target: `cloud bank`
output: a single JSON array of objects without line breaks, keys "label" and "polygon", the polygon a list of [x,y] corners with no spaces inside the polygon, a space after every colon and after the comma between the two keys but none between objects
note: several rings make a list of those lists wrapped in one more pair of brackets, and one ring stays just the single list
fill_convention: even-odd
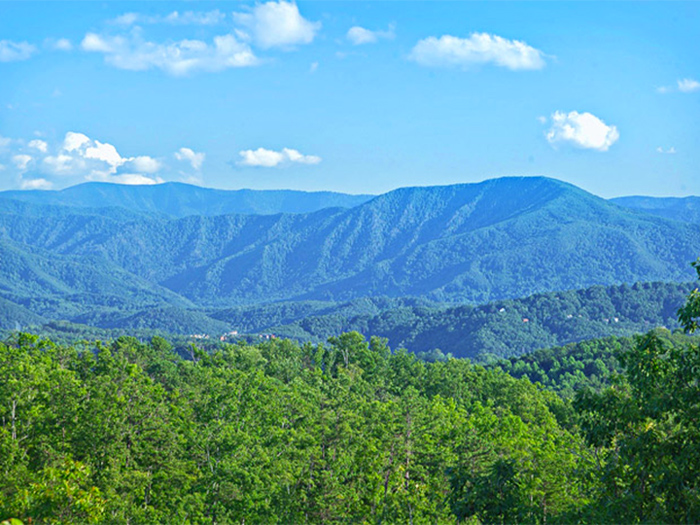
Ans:
[{"label": "cloud bank", "polygon": [[41,139],[24,140],[0,137],[0,164],[4,177],[9,176],[14,182],[15,187],[26,189],[49,189],[55,185],[62,186],[89,181],[98,181],[125,184],[155,184],[163,182],[166,174],[175,175],[178,180],[199,180],[201,169],[205,159],[205,154],[196,152],[189,148],[183,147],[174,153],[175,159],[186,163],[188,167],[178,166],[168,166],[165,160],[148,155],[123,156],[113,144],[93,139],[83,133],[70,131],[66,133],[61,142],[53,144]]}]

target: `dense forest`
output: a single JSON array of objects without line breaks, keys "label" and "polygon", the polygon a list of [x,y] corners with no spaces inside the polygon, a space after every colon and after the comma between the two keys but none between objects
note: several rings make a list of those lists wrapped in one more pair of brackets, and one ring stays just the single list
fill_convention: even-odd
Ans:
[{"label": "dense forest", "polygon": [[372,335],[386,337],[392,347],[404,347],[416,353],[428,353],[437,350],[455,357],[467,357],[475,361],[487,363],[499,358],[508,358],[532,352],[537,349],[608,336],[627,336],[659,327],[672,329],[678,327],[677,310],[693,286],[689,284],[657,283],[637,283],[631,286],[626,285],[602,287],[596,286],[580,290],[539,294],[521,299],[494,302],[474,307],[465,305],[447,307],[405,304],[386,309],[377,314],[353,313],[351,309],[333,311],[324,315],[310,315],[287,325],[267,327],[265,331],[302,341],[321,342],[334,335],[347,331],[357,331],[368,337]]},{"label": "dense forest", "polygon": [[[657,331],[624,343],[617,339],[551,351],[530,360],[557,385],[576,390],[573,399],[503,372],[507,365],[485,368],[461,358],[424,362],[405,350],[391,351],[384,339],[349,332],[317,345],[273,339],[253,345],[241,342],[207,353],[193,346],[188,360],[177,355],[166,340],[155,336],[147,344],[126,336],[107,344],[97,342],[66,346],[20,332],[0,346],[0,519],[16,517],[37,523],[166,523],[325,522],[452,523],[456,522],[527,523],[696,522],[700,520],[700,390],[696,373],[700,365],[700,347],[688,338]],[[618,370],[597,384],[571,386],[564,376],[551,374],[582,350],[599,372]],[[678,314],[684,330],[694,332],[700,317],[700,292],[694,290]],[[604,361],[612,354],[617,364]]]},{"label": "dense forest", "polygon": [[342,303],[327,301],[284,302],[206,310],[166,307],[124,312],[115,307],[110,313],[98,310],[72,317],[70,322],[42,320],[27,314],[24,326],[16,321],[20,312],[11,306],[0,308],[0,334],[21,328],[63,343],[86,339],[113,339],[123,335],[131,335],[142,339],[160,335],[175,343],[176,348],[186,347],[192,335],[208,335],[207,347],[220,340],[222,335],[236,332],[236,337],[226,336],[227,341],[239,338],[252,342],[264,334],[307,342],[319,343],[343,332],[357,331],[369,338],[373,335],[387,338],[393,348],[403,347],[418,354],[468,357],[474,361],[486,363],[531,352],[537,349],[608,336],[627,336],[657,327],[677,328],[676,311],[692,288],[692,284],[656,283],[637,283],[631,286],[597,286],[579,290],[539,294],[521,299],[494,302],[478,306],[441,304],[418,298],[367,297]]}]

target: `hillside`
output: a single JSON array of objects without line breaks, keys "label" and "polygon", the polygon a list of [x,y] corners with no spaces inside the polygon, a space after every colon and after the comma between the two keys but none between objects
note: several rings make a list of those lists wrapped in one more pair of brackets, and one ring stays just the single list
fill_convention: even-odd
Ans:
[{"label": "hillside", "polygon": [[[107,208],[102,216],[80,214],[30,215],[10,211],[0,214],[0,233],[26,261],[36,260],[36,252],[61,260],[89,261],[89,273],[120,283],[149,283],[199,307],[219,307],[287,300],[345,301],[365,296],[423,296],[432,301],[480,303],[550,291],[580,288],[596,284],[632,283],[639,281],[688,281],[692,275],[688,264],[700,253],[700,225],[686,224],[627,210],[563,182],[545,178],[504,178],[473,184],[395,190],[350,209],[330,208],[307,214],[195,216],[169,220],[145,215],[131,220],[115,219]],[[50,282],[30,272],[17,277],[14,263],[0,267],[0,283],[12,274],[23,298],[63,293],[93,292],[75,268],[72,275],[54,275]]]},{"label": "hillside", "polygon": [[670,197],[661,198],[641,196],[631,196],[611,199],[611,202],[624,207],[641,211],[642,212],[666,218],[691,223],[700,223],[700,197],[691,196],[682,198]]},{"label": "hillside", "polygon": [[342,311],[320,316],[311,316],[287,325],[266,328],[277,336],[319,342],[343,332],[357,331],[367,336],[374,335],[388,338],[391,347],[404,347],[416,353],[428,353],[438,348],[442,353],[484,362],[500,357],[512,357],[529,353],[537,349],[608,336],[626,336],[647,331],[656,327],[677,328],[677,310],[683,303],[688,292],[694,288],[691,284],[639,283],[632,286],[596,286],[581,290],[540,294],[520,299],[495,302],[476,307],[467,306],[447,307],[407,306],[385,310],[378,314],[343,315]]},{"label": "hillside", "polygon": [[37,204],[61,205],[82,208],[103,208],[117,205],[131,211],[160,214],[174,218],[196,215],[212,216],[236,213],[243,214],[307,213],[330,207],[352,207],[363,203],[373,197],[369,195],[353,195],[331,192],[310,192],[287,190],[221,190],[171,182],[162,184],[141,186],[96,182],[88,182],[57,191],[36,190],[0,192],[0,199],[8,199]]},{"label": "hillside", "polygon": [[[658,327],[677,328],[676,312],[692,284],[639,283],[632,286],[596,286],[581,290],[540,294],[516,300],[499,301],[475,307],[466,305],[450,306],[421,299],[376,297],[356,299],[345,303],[315,301],[287,302],[207,310],[168,305],[156,305],[144,308],[126,309],[113,300],[94,308],[78,302],[68,304],[50,303],[43,305],[44,317],[37,316],[25,307],[5,301],[0,304],[4,313],[0,318],[0,329],[13,330],[19,326],[67,342],[84,339],[108,339],[125,334],[159,334],[170,337],[176,335],[209,334],[211,341],[218,341],[218,336],[233,331],[250,340],[257,340],[260,333],[307,342],[319,343],[345,332],[356,331],[368,337],[375,335],[387,338],[392,348],[404,347],[428,359],[438,359],[447,354],[483,362],[529,354],[537,349],[602,337],[628,336]],[[47,319],[69,321],[45,324]]]}]

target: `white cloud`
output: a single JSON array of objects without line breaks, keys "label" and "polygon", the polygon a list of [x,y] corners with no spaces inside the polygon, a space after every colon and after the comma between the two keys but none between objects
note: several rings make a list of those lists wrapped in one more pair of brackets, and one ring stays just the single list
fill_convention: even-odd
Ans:
[{"label": "white cloud", "polygon": [[311,43],[321,27],[321,22],[312,22],[302,17],[295,2],[273,1],[261,4],[257,4],[247,13],[233,13],[234,20],[247,29],[258,46],[265,49],[275,47],[290,48],[296,45]]},{"label": "white cloud", "polygon": [[43,159],[43,163],[47,172],[56,175],[76,175],[80,171],[85,170],[86,164],[82,159],[66,154],[60,154],[53,156],[48,156]]},{"label": "white cloud", "polygon": [[20,172],[27,171],[28,165],[32,162],[33,158],[32,156],[25,154],[19,154],[12,156],[12,160],[16,167]]},{"label": "white cloud", "polygon": [[112,24],[123,26],[130,26],[136,24],[158,24],[162,23],[176,25],[200,25],[207,26],[219,24],[225,19],[226,15],[217,9],[206,12],[187,11],[183,12],[174,11],[169,14],[164,16],[158,15],[148,15],[132,12],[121,15],[111,21]]},{"label": "white cloud", "polygon": [[221,23],[225,18],[225,14],[220,12],[219,9],[207,12],[198,12],[188,11],[181,13],[175,11],[166,16],[163,20],[167,23],[179,25],[215,25]]},{"label": "white cloud", "polygon": [[36,47],[26,42],[14,42],[7,40],[0,40],[0,62],[8,62],[25,60],[31,57],[36,51]]},{"label": "white cloud", "polygon": [[700,83],[696,80],[687,78],[677,80],[676,86],[663,86],[656,88],[656,92],[663,94],[675,92],[690,93],[700,91]]},{"label": "white cloud", "polygon": [[552,144],[563,142],[569,143],[579,148],[606,151],[619,139],[619,132],[615,126],[609,126],[599,118],[590,113],[579,113],[575,111],[567,113],[557,111],[551,116],[552,125],[546,135],[548,141]]},{"label": "white cloud", "polygon": [[375,43],[380,39],[395,39],[394,25],[390,25],[387,31],[380,30],[374,31],[358,26],[351,27],[346,34],[347,39],[351,41],[355,45],[360,45],[364,44]]},{"label": "white cloud", "polygon": [[53,42],[52,46],[54,50],[63,51],[70,51],[74,48],[70,40],[65,38],[61,38]]},{"label": "white cloud", "polygon": [[677,80],[678,90],[684,93],[692,93],[690,92],[700,91],[700,82],[693,79],[686,78],[678,81]]},{"label": "white cloud", "polygon": [[130,166],[136,171],[142,173],[148,173],[150,174],[155,173],[161,170],[162,166],[161,162],[149,156],[138,156],[128,161]]},{"label": "white cloud", "polygon": [[93,140],[84,134],[75,132],[69,132],[65,135],[63,143],[55,155],[48,155],[43,158],[43,166],[47,173],[60,176],[81,176],[88,177],[94,173],[110,175],[117,173],[119,167],[126,163],[135,160],[131,158],[125,158],[120,155],[115,147],[111,144]]},{"label": "white cloud", "polygon": [[193,169],[200,170],[202,166],[205,159],[205,153],[201,153],[194,152],[191,148],[182,147],[174,154],[175,158],[180,161],[184,161],[189,162]]},{"label": "white cloud", "polygon": [[276,167],[292,163],[307,164],[312,165],[320,163],[322,159],[314,155],[304,155],[294,149],[284,148],[280,151],[269,150],[261,147],[256,150],[245,150],[238,152],[241,159],[238,164],[242,166],[257,167]]},{"label": "white cloud", "polygon": [[47,152],[48,146],[47,142],[46,142],[42,140],[36,139],[29,142],[28,145],[31,148],[37,149],[39,151],[45,153]]},{"label": "white cloud", "polygon": [[53,183],[43,178],[38,178],[36,179],[22,180],[21,185],[21,189],[30,190],[37,190],[35,189],[43,190],[47,190],[53,188]]},{"label": "white cloud", "polygon": [[248,44],[241,42],[232,34],[214,37],[213,42],[209,43],[199,40],[184,40],[162,44],[145,41],[135,33],[128,38],[121,36],[114,37],[88,33],[80,44],[84,51],[104,53],[107,63],[117,68],[135,71],[142,71],[152,69],[160,69],[174,76],[182,76],[198,71],[213,72],[231,68],[251,66],[257,65],[259,61]]},{"label": "white cloud", "polygon": [[[18,186],[25,189],[46,189],[54,185],[87,181],[102,181],[123,184],[154,184],[164,182],[158,173],[167,168],[161,160],[147,155],[128,157],[122,156],[114,145],[93,139],[82,133],[76,132],[67,132],[61,142],[55,144],[36,138],[31,140],[0,138],[0,161],[16,178]],[[195,164],[203,161],[204,154],[197,154],[189,150],[192,154]],[[26,179],[23,175],[30,171],[34,178]]]},{"label": "white cloud", "polygon": [[64,139],[63,149],[70,152],[78,149],[82,146],[90,142],[90,138],[81,133],[71,132],[67,132]]},{"label": "white cloud", "polygon": [[153,178],[145,176],[141,174],[127,173],[110,176],[106,176],[103,174],[96,173],[89,179],[93,181],[110,182],[118,184],[131,185],[153,185],[165,182],[162,178],[158,177]]},{"label": "white cloud", "polygon": [[312,63],[311,64],[309,70],[310,73],[314,73],[317,71],[319,64],[320,63],[316,61]]},{"label": "white cloud", "polygon": [[418,42],[409,55],[410,59],[423,66],[446,67],[466,67],[477,64],[492,64],[512,70],[537,70],[545,67],[544,52],[532,47],[521,41],[505,39],[499,36],[486,33],[473,33],[467,38],[461,38],[448,35],[444,35],[439,38],[429,37]]},{"label": "white cloud", "polygon": [[127,159],[122,158],[115,147],[113,145],[95,140],[93,144],[85,149],[82,154],[85,158],[98,160],[107,163],[110,167],[110,171],[116,172],[116,169],[127,161]]},{"label": "white cloud", "polygon": [[111,23],[124,26],[129,26],[143,20],[143,18],[149,18],[134,12],[130,12],[119,16],[112,20],[111,19]]},{"label": "white cloud", "polygon": [[658,153],[665,154],[675,154],[677,153],[676,148],[672,146],[666,150],[665,151],[663,147],[659,146],[656,150]]}]

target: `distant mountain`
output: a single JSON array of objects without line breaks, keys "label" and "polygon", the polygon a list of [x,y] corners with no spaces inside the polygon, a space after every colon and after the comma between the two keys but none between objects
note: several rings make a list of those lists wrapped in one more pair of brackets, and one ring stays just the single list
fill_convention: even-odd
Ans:
[{"label": "distant mountain", "polygon": [[596,286],[580,290],[539,294],[520,299],[494,302],[475,307],[465,305],[452,307],[414,306],[408,305],[387,309],[377,314],[352,314],[339,308],[325,315],[313,315],[287,325],[267,327],[267,331],[279,337],[295,338],[302,341],[323,342],[329,337],[350,331],[357,331],[368,337],[373,335],[388,338],[391,348],[404,347],[416,353],[429,353],[436,349],[453,355],[483,362],[527,354],[537,349],[608,336],[628,336],[658,327],[677,328],[677,311],[684,303],[688,292],[694,288],[694,284],[638,283],[632,286]]},{"label": "distant mountain", "polygon": [[663,198],[639,196],[631,196],[611,199],[611,202],[627,208],[638,210],[646,213],[679,221],[693,223],[700,223],[700,197],[693,196],[681,198],[669,197]]},{"label": "distant mountain", "polygon": [[310,192],[287,190],[221,190],[201,187],[180,183],[167,183],[155,185],[125,185],[96,182],[89,182],[57,191],[33,190],[0,192],[0,199],[10,199],[29,203],[95,208],[113,207],[118,206],[135,212],[160,214],[173,218],[180,218],[191,215],[212,216],[230,214],[253,214],[266,215],[282,213],[307,213],[330,207],[350,208],[365,202],[373,197],[369,195],[352,195],[330,192]]},{"label": "distant mountain", "polygon": [[433,301],[478,303],[550,291],[581,288],[596,284],[632,283],[639,281],[688,281],[694,277],[689,264],[700,252],[700,225],[683,223],[628,210],[566,183],[546,178],[502,178],[476,184],[398,189],[349,209],[329,208],[310,213],[259,215],[191,216],[171,220],[147,215],[124,219],[123,213],[106,207],[101,214],[54,212],[28,214],[0,208],[0,239],[14,257],[0,267],[0,296],[29,299],[85,294],[133,297],[143,305],[181,303],[202,307],[222,307],[290,300],[347,301],[364,296],[421,296]]}]

